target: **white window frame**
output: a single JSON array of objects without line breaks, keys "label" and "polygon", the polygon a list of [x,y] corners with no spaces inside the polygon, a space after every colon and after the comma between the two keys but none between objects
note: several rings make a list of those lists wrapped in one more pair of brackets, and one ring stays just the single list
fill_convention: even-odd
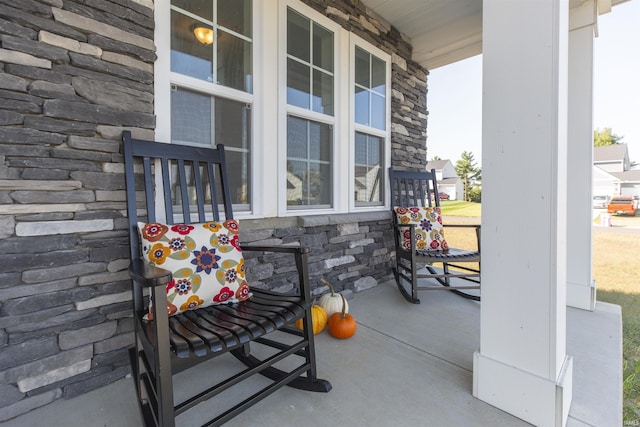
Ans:
[{"label": "white window frame", "polygon": [[[384,138],[384,169],[389,168],[391,161],[391,55],[344,29],[337,23],[298,0],[253,0],[253,94],[170,72],[170,0],[156,0],[155,7],[157,59],[155,63],[154,79],[156,123],[155,141],[171,142],[171,84],[178,84],[186,89],[196,90],[252,105],[251,154],[250,211],[233,212],[237,218],[242,219],[299,216],[389,210],[388,178],[386,169],[383,174],[385,199],[383,205],[355,206],[355,132],[360,128],[366,133]],[[287,112],[296,113],[297,106],[287,106],[286,55],[287,13],[288,6],[334,33],[334,100],[332,162],[332,204],[331,208],[287,209],[286,178],[287,144]],[[356,45],[386,62],[386,131],[375,130],[355,123],[354,98],[355,63],[354,58]],[[325,123],[327,116],[300,108],[300,116]],[[274,177],[278,187],[274,192]]]},{"label": "white window frame", "polygon": [[[296,0],[282,0],[279,6],[279,36],[278,61],[279,65],[278,92],[279,105],[278,128],[279,132],[278,145],[278,179],[278,216],[297,216],[333,213],[344,211],[339,189],[342,166],[339,160],[348,155],[337,141],[344,141],[342,133],[346,110],[344,107],[348,101],[341,90],[341,83],[348,74],[343,56],[343,41],[345,32],[340,25],[309,7]],[[287,12],[290,8],[334,33],[334,114],[330,117],[324,114],[287,104]],[[333,125],[333,139],[331,151],[332,185],[332,202],[330,207],[288,209],[287,202],[287,118],[289,114],[305,119]]]},{"label": "white window frame", "polygon": [[[390,203],[388,184],[389,180],[387,171],[391,163],[391,55],[376,47],[354,34],[350,34],[349,56],[350,60],[349,89],[349,120],[350,126],[349,139],[350,143],[349,190],[349,212],[377,211],[389,209]],[[385,129],[381,130],[373,127],[360,124],[355,122],[355,95],[354,91],[355,81],[355,52],[356,46],[379,58],[385,62]],[[355,132],[360,132],[370,135],[379,137],[383,139],[384,151],[381,156],[383,160],[382,182],[381,186],[384,196],[379,205],[361,206],[356,206],[355,195]]]},{"label": "white window frame", "polygon": [[[155,140],[171,143],[171,93],[174,87],[179,86],[184,89],[193,90],[199,93],[213,97],[220,97],[239,102],[250,104],[253,116],[251,122],[251,133],[250,162],[253,166],[251,171],[249,185],[251,197],[248,211],[234,211],[234,215],[238,218],[247,218],[254,217],[260,206],[256,206],[256,194],[263,189],[255,187],[260,178],[256,175],[262,168],[258,161],[260,153],[255,152],[258,145],[256,139],[258,132],[256,124],[256,116],[260,111],[260,97],[256,95],[256,80],[260,78],[261,58],[257,53],[256,38],[257,34],[256,29],[262,30],[261,25],[256,25],[255,18],[261,16],[262,0],[252,0],[253,27],[252,32],[253,93],[227,87],[171,71],[171,0],[155,0],[155,25],[154,37],[157,57],[154,67],[154,92],[156,119]],[[184,141],[184,145],[202,146],[199,144],[190,144]]]}]

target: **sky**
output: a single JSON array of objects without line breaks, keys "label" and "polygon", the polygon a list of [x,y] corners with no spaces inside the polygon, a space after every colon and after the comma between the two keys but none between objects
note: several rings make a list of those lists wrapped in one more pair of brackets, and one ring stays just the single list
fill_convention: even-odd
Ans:
[{"label": "sky", "polygon": [[[614,134],[622,137],[622,142],[627,144],[631,161],[640,162],[640,50],[640,0],[632,0],[613,7],[610,13],[598,16],[598,35],[594,43],[594,94],[593,129],[611,128]],[[427,156],[429,160],[435,156],[451,160],[454,166],[463,151],[470,151],[481,167],[482,108],[482,55],[474,57],[432,70],[428,78],[427,106],[429,113],[427,133]]]}]

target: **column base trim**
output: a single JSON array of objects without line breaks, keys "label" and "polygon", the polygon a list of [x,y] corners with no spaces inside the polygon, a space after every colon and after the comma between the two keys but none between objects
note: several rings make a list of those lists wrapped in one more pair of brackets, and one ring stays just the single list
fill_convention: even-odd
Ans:
[{"label": "column base trim", "polygon": [[572,398],[573,358],[566,356],[557,380],[553,381],[484,356],[479,352],[475,352],[473,360],[473,396],[532,424],[539,426],[547,426],[562,427],[566,425]]},{"label": "column base trim", "polygon": [[596,303],[596,283],[593,279],[590,284],[567,282],[567,306],[590,311],[594,311]]}]

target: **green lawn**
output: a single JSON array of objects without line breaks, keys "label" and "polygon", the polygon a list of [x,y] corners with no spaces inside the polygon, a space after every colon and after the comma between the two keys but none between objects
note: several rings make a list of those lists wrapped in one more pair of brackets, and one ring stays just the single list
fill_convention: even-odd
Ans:
[{"label": "green lawn", "polygon": [[[624,378],[623,391],[624,404],[623,411],[624,421],[629,424],[640,420],[640,280],[637,275],[640,270],[640,239],[638,235],[594,232],[592,240],[593,250],[592,273],[597,285],[597,300],[620,305],[622,309]],[[479,222],[481,204],[458,201],[442,201],[442,209],[445,225],[449,216],[475,217],[473,223]],[[462,229],[448,228],[446,232],[447,241],[457,247],[468,249],[475,249],[475,235]],[[636,220],[640,223],[640,218],[626,217],[613,217],[614,225]],[[600,224],[599,217],[594,220],[594,224]]]},{"label": "green lawn", "polygon": [[450,201],[441,201],[441,211],[444,216],[451,216],[474,217],[480,217],[481,213],[481,204],[456,200]]}]

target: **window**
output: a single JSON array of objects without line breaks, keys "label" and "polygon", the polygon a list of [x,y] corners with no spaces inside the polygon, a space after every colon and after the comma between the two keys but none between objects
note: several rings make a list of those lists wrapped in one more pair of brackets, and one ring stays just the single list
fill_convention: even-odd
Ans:
[{"label": "window", "polygon": [[353,83],[354,133],[354,203],[356,207],[375,206],[383,205],[385,198],[385,150],[387,138],[387,80],[388,72],[387,62],[355,44],[353,51],[354,73]]},{"label": "window", "polygon": [[179,144],[208,147],[225,144],[234,211],[240,218],[257,218],[324,213],[342,213],[384,209],[386,198],[386,169],[390,162],[390,94],[391,58],[389,54],[355,35],[328,17],[298,0],[172,0],[157,4],[155,37],[158,57],[155,68],[156,139]]},{"label": "window", "polygon": [[235,210],[249,210],[251,201],[250,185],[251,173],[251,152],[253,84],[252,0],[171,0],[170,23],[171,27],[170,46],[171,94],[170,98],[171,126],[171,139],[173,143],[209,146],[219,144],[225,145],[229,167],[230,187],[236,191],[231,195]]},{"label": "window", "polygon": [[287,82],[286,100],[287,104],[287,174],[287,209],[318,207],[331,207],[333,202],[332,187],[333,166],[332,159],[334,112],[334,36],[333,32],[290,8],[287,11],[287,36],[286,40]]}]

